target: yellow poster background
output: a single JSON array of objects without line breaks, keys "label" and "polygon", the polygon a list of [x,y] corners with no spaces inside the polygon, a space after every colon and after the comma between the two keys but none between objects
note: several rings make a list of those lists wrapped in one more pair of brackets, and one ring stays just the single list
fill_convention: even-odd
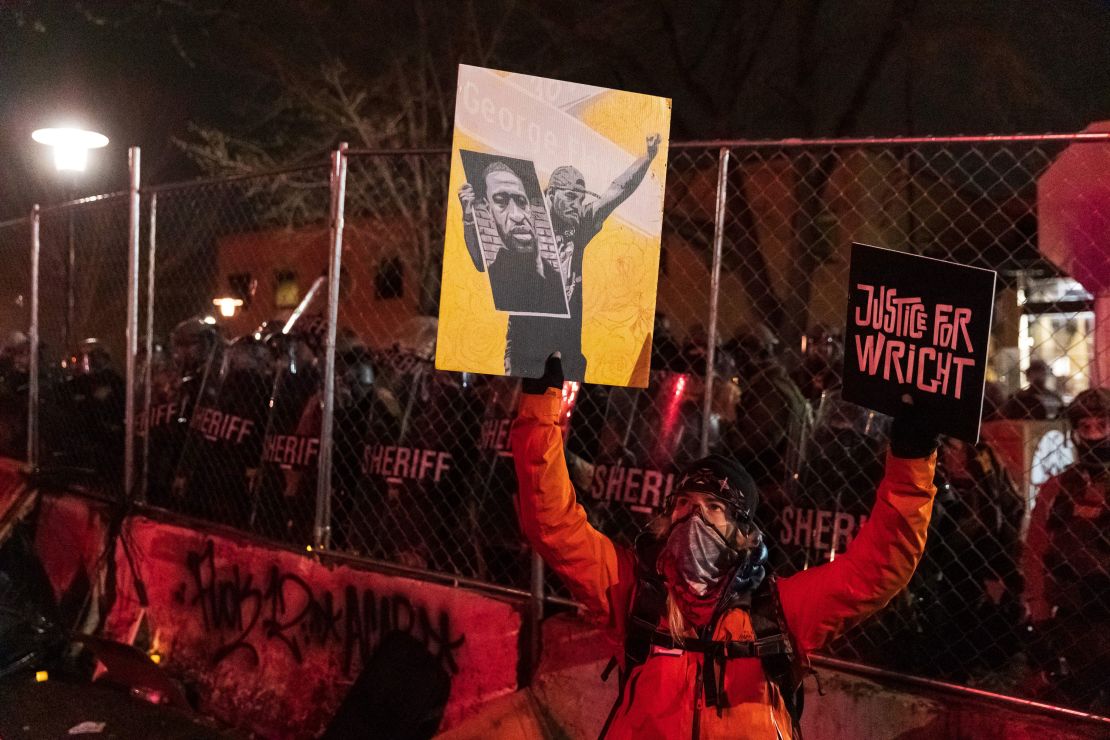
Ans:
[{"label": "yellow poster background", "polygon": [[[647,136],[660,133],[662,141],[643,181],[658,183],[650,192],[658,202],[654,233],[630,224],[621,214],[627,202],[616,208],[584,250],[582,287],[583,293],[582,351],[587,360],[586,382],[645,388],[648,382],[651,335],[655,308],[670,115],[670,99],[606,89],[569,109],[576,119],[634,158],[644,155]],[[487,275],[474,269],[464,239],[463,213],[457,192],[466,181],[459,150],[504,154],[523,159],[532,158],[526,149],[499,150],[460,129],[457,118],[453,142],[448,198],[436,362],[438,369],[503,375],[508,314],[495,310]],[[552,170],[534,159],[541,186],[546,186]],[[602,194],[610,183],[587,179],[586,188]],[[614,162],[608,168],[612,180],[628,166],[627,162]]]}]

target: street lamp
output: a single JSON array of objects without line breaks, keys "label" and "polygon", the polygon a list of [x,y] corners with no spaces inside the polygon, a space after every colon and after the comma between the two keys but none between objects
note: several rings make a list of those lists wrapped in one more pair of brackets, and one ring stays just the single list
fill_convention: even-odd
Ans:
[{"label": "street lamp", "polygon": [[[36,130],[32,133],[32,139],[36,142],[53,148],[55,168],[60,172],[70,173],[70,180],[67,184],[67,199],[72,199],[78,174],[85,171],[88,158],[88,150],[106,147],[109,142],[108,137],[100,133],[74,128],[44,128]],[[66,300],[63,333],[63,344],[68,352],[69,348],[75,305],[74,287],[75,273],[75,243],[73,209],[68,209],[69,233],[65,280],[66,288]]]},{"label": "street lamp", "polygon": [[44,128],[33,131],[32,136],[34,141],[52,148],[54,152],[55,166],[58,171],[66,171],[83,172],[86,168],[88,150],[106,147],[110,140],[101,133],[73,128]]},{"label": "street lamp", "polygon": [[219,308],[220,316],[227,318],[234,317],[239,307],[243,306],[244,302],[242,299],[228,296],[229,297],[218,297],[212,301],[213,305]]}]

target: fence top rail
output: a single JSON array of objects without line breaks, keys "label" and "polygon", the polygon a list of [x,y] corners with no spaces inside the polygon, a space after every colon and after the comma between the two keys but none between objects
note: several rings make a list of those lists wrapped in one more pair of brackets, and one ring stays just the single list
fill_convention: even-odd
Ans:
[{"label": "fence top rail", "polygon": [[[297,174],[314,170],[319,170],[326,175],[329,165],[327,161],[321,160],[321,162],[246,173],[201,178],[158,185],[143,186],[139,189],[141,194],[150,194],[193,189],[193,188],[284,175]],[[324,179],[321,184],[327,184]]]},{"label": "fence top rail", "polygon": [[670,143],[670,149],[715,148],[778,148],[845,147],[974,144],[1039,143],[1110,143],[1110,132],[1079,132],[1073,133],[936,136],[906,137],[813,138],[696,140]]},{"label": "fence top rail", "polygon": [[103,194],[94,195],[56,203],[39,206],[41,214],[45,214],[80,207],[80,206],[126,198],[129,194],[125,191],[117,191]]},{"label": "fence top rail", "polygon": [[1043,715],[1063,717],[1110,727],[1110,717],[1061,706],[994,692],[969,686],[907,674],[882,668],[815,654],[812,658],[812,662],[820,666],[852,673],[881,680],[891,680],[910,686],[934,690],[956,696],[983,700],[1020,710],[1035,712]]},{"label": "fence top rail", "polygon": [[348,155],[363,156],[373,157],[378,156],[450,155],[451,149],[447,147],[418,147],[414,148],[386,149],[373,148],[363,149],[348,149]]},{"label": "fence top rail", "polygon": [[30,225],[30,215],[26,216],[18,217],[2,221],[0,221],[0,229],[8,228],[20,225]]},{"label": "fence top rail", "polygon": [[[1070,133],[897,137],[746,139],[722,139],[679,141],[670,142],[670,150],[726,148],[741,149],[775,148],[787,149],[861,147],[931,146],[989,144],[1082,143],[1110,143],[1110,132],[1078,132]],[[275,176],[295,174],[328,167],[328,162],[322,162],[247,173],[219,176],[141,187],[139,193],[148,194],[187,190],[193,188]],[[394,149],[348,149],[349,156],[366,157],[448,155],[451,149],[444,147],[417,147]],[[126,196],[125,190],[81,198],[42,206],[41,211],[45,213]],[[13,226],[29,218],[21,217],[0,222],[0,228]]]}]

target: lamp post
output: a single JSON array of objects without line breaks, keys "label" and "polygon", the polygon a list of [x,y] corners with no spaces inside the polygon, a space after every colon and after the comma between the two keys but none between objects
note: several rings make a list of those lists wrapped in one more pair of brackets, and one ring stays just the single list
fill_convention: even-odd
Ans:
[{"label": "lamp post", "polygon": [[[38,143],[48,146],[53,150],[55,168],[59,173],[68,173],[69,179],[66,185],[67,199],[72,199],[75,192],[77,179],[87,166],[88,150],[106,147],[110,140],[101,133],[74,128],[44,128],[32,132],[32,139]],[[63,332],[63,346],[66,351],[71,350],[71,330],[75,305],[74,285],[75,279],[75,238],[73,212],[70,208],[68,216],[68,245],[65,272],[66,295]]]}]

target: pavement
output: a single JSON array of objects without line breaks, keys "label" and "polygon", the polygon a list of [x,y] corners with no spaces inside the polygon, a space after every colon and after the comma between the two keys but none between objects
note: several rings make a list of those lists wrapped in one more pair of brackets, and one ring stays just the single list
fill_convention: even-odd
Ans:
[{"label": "pavement", "polygon": [[[103,685],[71,683],[58,680],[36,682],[34,677],[25,675],[0,681],[0,740],[31,740],[65,738],[97,740],[115,739],[214,740],[246,737],[216,728],[211,721],[164,705],[156,705],[129,694],[125,690]],[[73,732],[80,729],[88,730],[84,733]]]}]

